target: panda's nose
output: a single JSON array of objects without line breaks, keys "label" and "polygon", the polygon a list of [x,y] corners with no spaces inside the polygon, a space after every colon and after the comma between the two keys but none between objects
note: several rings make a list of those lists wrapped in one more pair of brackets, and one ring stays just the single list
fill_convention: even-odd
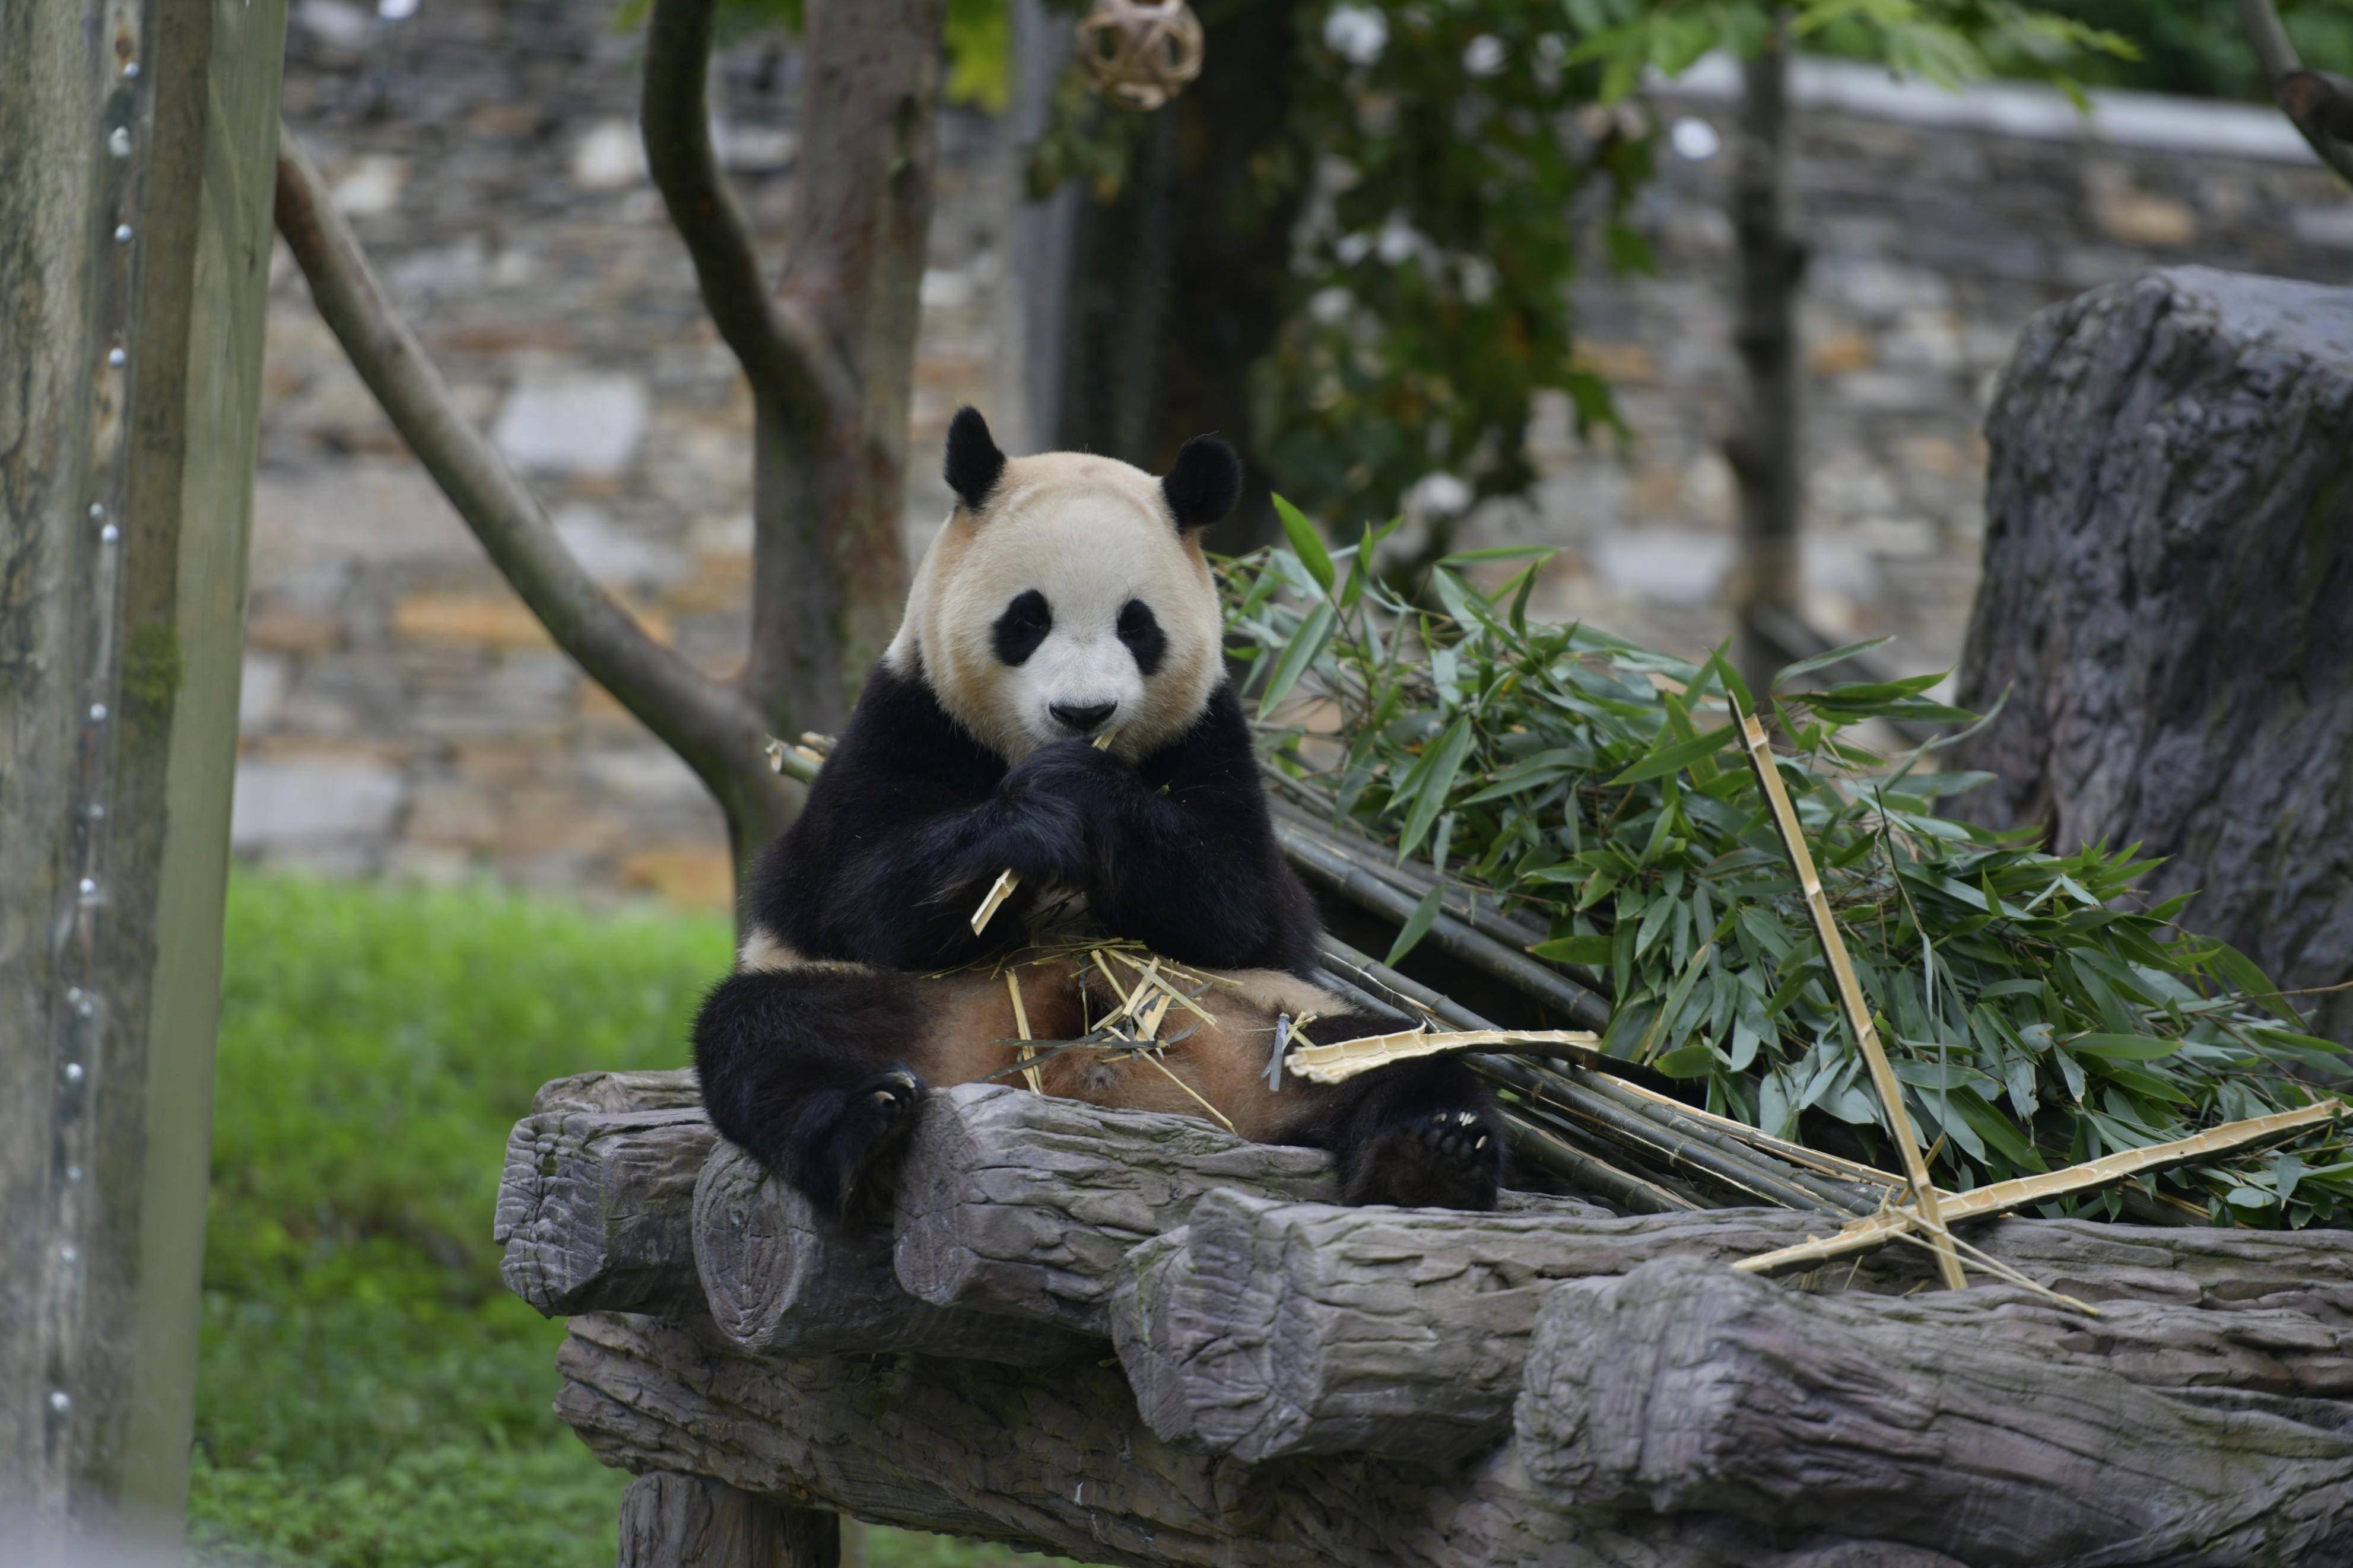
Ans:
[{"label": "panda's nose", "polygon": [[1050,705],[1050,712],[1056,721],[1076,735],[1084,736],[1092,734],[1112,717],[1116,710],[1117,703],[1073,704],[1058,702]]}]

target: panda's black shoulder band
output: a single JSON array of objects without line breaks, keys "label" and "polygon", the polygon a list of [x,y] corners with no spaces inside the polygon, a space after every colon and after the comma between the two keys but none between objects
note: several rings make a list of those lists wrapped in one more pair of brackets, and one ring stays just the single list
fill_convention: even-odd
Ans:
[{"label": "panda's black shoulder band", "polygon": [[947,432],[944,476],[948,485],[967,508],[976,510],[982,507],[1002,474],[1007,459],[995,442],[983,416],[968,405],[957,410]]},{"label": "panda's black shoulder band", "polygon": [[1214,436],[1198,436],[1185,442],[1170,472],[1161,481],[1163,491],[1180,531],[1207,526],[1224,519],[1233,509],[1240,496],[1243,477],[1240,460],[1232,446]]}]

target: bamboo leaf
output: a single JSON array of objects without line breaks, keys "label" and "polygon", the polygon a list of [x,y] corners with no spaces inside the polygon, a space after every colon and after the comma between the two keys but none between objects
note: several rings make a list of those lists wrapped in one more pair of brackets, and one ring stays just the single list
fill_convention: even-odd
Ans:
[{"label": "bamboo leaf", "polygon": [[1383,962],[1393,967],[1411,952],[1428,932],[1440,909],[1444,889],[1440,886],[1431,888],[1417,904],[1405,922]]},{"label": "bamboo leaf", "polygon": [[1674,773],[1702,758],[1710,757],[1732,742],[1736,731],[1734,726],[1727,725],[1695,737],[1660,747],[1609,781],[1609,787],[1619,787],[1659,778]]},{"label": "bamboo leaf", "polygon": [[1325,594],[1330,595],[1336,579],[1335,568],[1326,548],[1313,523],[1287,499],[1276,494],[1271,498],[1280,523],[1293,552]]},{"label": "bamboo leaf", "polygon": [[1262,711],[1277,706],[1324,650],[1334,628],[1335,610],[1328,601],[1320,602],[1314,607],[1273,668],[1259,700]]}]

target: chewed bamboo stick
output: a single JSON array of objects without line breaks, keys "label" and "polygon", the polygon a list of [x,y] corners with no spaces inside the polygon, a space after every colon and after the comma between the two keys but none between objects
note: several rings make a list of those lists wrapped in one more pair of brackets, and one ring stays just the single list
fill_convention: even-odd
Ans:
[{"label": "chewed bamboo stick", "polygon": [[1727,693],[1727,702],[1739,725],[1746,751],[1769,804],[1774,821],[1802,889],[1816,933],[1835,977],[1843,1012],[1869,1069],[1892,1141],[1895,1144],[1924,1226],[1936,1240],[1938,1271],[1947,1289],[1963,1289],[1967,1280],[1941,1219],[1937,1192],[1914,1134],[1900,1084],[1874,1028],[1842,937],[1826,897],[1794,808],[1780,778],[1768,739],[1755,717]]},{"label": "chewed bamboo stick", "polygon": [[[1000,907],[1018,890],[1021,881],[1019,874],[1008,867],[999,874],[971,918],[971,928],[976,936],[981,935]],[[1097,750],[1105,750],[1112,743],[1115,731],[1107,730],[1094,737],[1090,743]]]},{"label": "chewed bamboo stick", "polygon": [[[2223,1152],[2284,1133],[2333,1122],[2346,1112],[2345,1102],[2331,1098],[2301,1108],[2221,1125],[2184,1139],[2111,1154],[2085,1163],[1944,1196],[1939,1210],[1942,1225],[1999,1214],[2030,1204],[2073,1194],[2158,1168]],[[1735,1268],[1761,1274],[1826,1261],[1881,1245],[1903,1232],[1926,1228],[1933,1222],[1915,1208],[1894,1207],[1852,1223],[1829,1237],[1817,1238],[1736,1262]]]},{"label": "chewed bamboo stick", "polygon": [[1294,1047],[1285,1060],[1290,1071],[1314,1083],[1335,1084],[1389,1063],[1485,1046],[1534,1045],[1559,1047],[1563,1055],[1592,1056],[1599,1051],[1599,1037],[1588,1031],[1516,1030],[1484,1028],[1438,1032],[1414,1030]]}]

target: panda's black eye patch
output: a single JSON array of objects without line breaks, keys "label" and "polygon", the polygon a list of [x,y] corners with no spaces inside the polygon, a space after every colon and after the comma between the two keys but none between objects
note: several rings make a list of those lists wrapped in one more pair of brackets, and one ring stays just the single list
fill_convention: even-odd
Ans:
[{"label": "panda's black eye patch", "polygon": [[1015,668],[1024,663],[1041,644],[1052,628],[1052,613],[1043,594],[1033,589],[1017,595],[997,619],[992,629],[995,651],[1003,663]]},{"label": "panda's black eye patch", "polygon": [[1162,661],[1166,648],[1166,637],[1151,609],[1143,601],[1132,599],[1124,605],[1118,617],[1117,633],[1122,641],[1129,647],[1142,674],[1147,678],[1154,674]]}]

